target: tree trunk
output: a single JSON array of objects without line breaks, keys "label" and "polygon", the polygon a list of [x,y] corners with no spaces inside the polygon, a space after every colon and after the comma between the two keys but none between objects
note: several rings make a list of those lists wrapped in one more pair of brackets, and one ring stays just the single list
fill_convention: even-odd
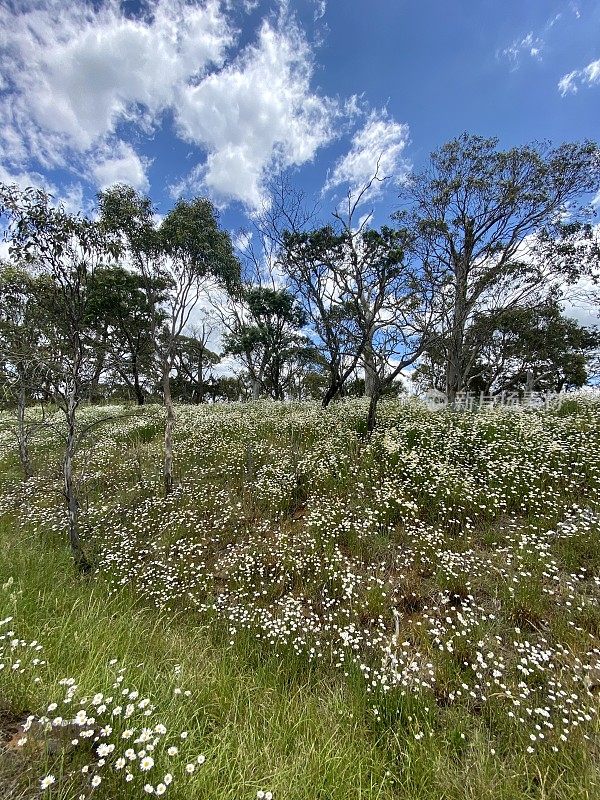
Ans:
[{"label": "tree trunk", "polygon": [[21,384],[18,394],[17,403],[17,432],[20,462],[22,467],[24,480],[27,480],[33,476],[33,471],[30,459],[28,444],[28,440],[29,434],[25,423],[26,404],[25,387]]},{"label": "tree trunk", "polygon": [[364,397],[372,397],[375,390],[377,375],[375,360],[375,356],[371,340],[368,340],[364,348],[364,352],[363,356],[364,360]]},{"label": "tree trunk", "polygon": [[462,275],[462,270],[458,270],[456,282],[456,294],[453,312],[452,327],[448,349],[448,356],[446,378],[446,392],[449,403],[454,403],[458,391],[462,390],[462,382],[461,367],[463,356],[464,335],[467,315],[466,304],[466,293],[467,289],[466,276]]},{"label": "tree trunk", "polygon": [[76,444],[76,404],[75,397],[70,397],[66,411],[67,421],[67,438],[65,448],[63,467],[65,501],[67,505],[69,528],[69,541],[75,565],[78,571],[82,573],[89,572],[91,567],[85,555],[80,541],[78,525],[79,507],[73,477],[73,460]]},{"label": "tree trunk", "polygon": [[138,406],[143,406],[145,403],[145,397],[144,393],[137,381],[134,387],[134,391],[136,398],[136,402]]},{"label": "tree trunk", "polygon": [[198,367],[198,403],[203,404],[205,400],[204,373],[202,355],[200,357]]},{"label": "tree trunk", "polygon": [[175,418],[171,394],[170,379],[170,370],[168,365],[165,365],[163,369],[162,380],[164,403],[166,411],[166,419],[164,443],[164,469],[163,473],[165,497],[172,493],[173,485],[173,431]]},{"label": "tree trunk", "polygon": [[462,384],[463,378],[464,342],[465,332],[469,310],[468,294],[469,290],[469,276],[474,243],[473,236],[473,219],[466,219],[464,241],[462,250],[458,252],[453,251],[453,266],[455,285],[455,294],[452,318],[452,326],[448,351],[447,376],[446,388],[448,400],[451,404],[455,401],[457,392],[463,388]]},{"label": "tree trunk", "polygon": [[338,380],[331,383],[326,392],[322,400],[322,408],[327,408],[331,401],[336,397],[340,390],[341,386]]},{"label": "tree trunk", "polygon": [[251,377],[252,400],[258,400],[260,397],[260,390],[261,388],[260,383],[255,377]]},{"label": "tree trunk", "polygon": [[144,405],[145,400],[145,396],[139,381],[139,371],[137,362],[137,358],[134,357],[132,363],[132,367],[134,386],[134,390],[138,407]]},{"label": "tree trunk", "polygon": [[377,407],[381,394],[381,388],[379,381],[375,380],[370,398],[367,420],[367,433],[370,438],[375,429],[377,421]]},{"label": "tree trunk", "polygon": [[525,392],[531,392],[534,390],[535,382],[533,371],[529,368],[526,373]]},{"label": "tree trunk", "polygon": [[343,396],[344,392],[344,381],[339,367],[337,363],[330,363],[329,368],[329,385],[322,400],[322,408],[326,408],[333,399],[337,396]]}]

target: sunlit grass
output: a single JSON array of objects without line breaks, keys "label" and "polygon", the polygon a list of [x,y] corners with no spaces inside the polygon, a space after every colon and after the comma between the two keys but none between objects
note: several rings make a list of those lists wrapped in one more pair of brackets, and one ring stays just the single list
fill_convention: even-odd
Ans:
[{"label": "sunlit grass", "polygon": [[[370,443],[360,436],[365,405],[357,400],[323,414],[315,404],[261,405],[179,409],[176,449],[180,487],[168,503],[160,497],[160,410],[117,410],[116,420],[97,426],[79,455],[78,470],[84,537],[99,570],[88,579],[75,576],[64,540],[56,434],[40,435],[33,452],[37,472],[24,497],[9,436],[0,436],[3,477],[0,512],[0,618],[7,617],[30,662],[32,641],[40,642],[43,664],[0,670],[0,735],[11,738],[0,757],[0,784],[7,798],[38,797],[43,776],[57,778],[42,793],[52,799],[146,797],[145,784],[175,798],[255,799],[260,791],[295,800],[358,798],[478,800],[482,798],[596,798],[600,793],[596,680],[600,687],[598,536],[600,404],[584,399],[567,414],[434,415],[415,405],[390,402],[383,407],[383,425]],[[46,736],[34,727],[26,745],[16,746],[17,729],[29,715],[65,716],[63,678],[77,682],[77,699],[101,693],[115,706],[125,683],[153,706],[152,720],[167,728],[152,754],[154,765],[127,782],[114,760],[125,747],[113,727],[114,753],[101,766],[90,742],[70,743],[73,732],[56,724]],[[92,407],[83,412],[89,422],[109,412]],[[10,418],[3,414],[0,434],[10,428]],[[578,698],[565,706],[561,691]]]}]

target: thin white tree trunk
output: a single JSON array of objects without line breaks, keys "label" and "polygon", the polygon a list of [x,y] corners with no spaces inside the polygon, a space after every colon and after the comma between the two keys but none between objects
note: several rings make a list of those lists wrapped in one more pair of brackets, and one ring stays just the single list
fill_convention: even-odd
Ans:
[{"label": "thin white tree trunk", "polygon": [[73,475],[73,461],[76,445],[76,413],[77,403],[75,389],[68,398],[66,410],[67,434],[63,465],[64,493],[67,506],[69,527],[69,541],[76,568],[81,572],[86,572],[90,570],[90,565],[86,558],[80,541],[78,525],[79,511],[79,503],[77,499]]},{"label": "thin white tree trunk", "polygon": [[29,452],[28,443],[28,432],[25,419],[26,405],[25,389],[22,385],[19,390],[17,402],[17,433],[19,449],[19,454],[24,480],[27,480],[32,477],[33,473]]},{"label": "thin white tree trunk", "polygon": [[170,379],[170,371],[168,365],[164,365],[162,379],[164,403],[166,411],[166,418],[164,444],[164,468],[163,472],[165,497],[172,492],[174,482],[173,477],[173,433],[175,417],[171,394]]},{"label": "thin white tree trunk", "polygon": [[377,375],[374,352],[372,344],[372,341],[368,340],[364,349],[364,378],[365,382],[364,395],[367,397],[373,397],[375,390]]}]

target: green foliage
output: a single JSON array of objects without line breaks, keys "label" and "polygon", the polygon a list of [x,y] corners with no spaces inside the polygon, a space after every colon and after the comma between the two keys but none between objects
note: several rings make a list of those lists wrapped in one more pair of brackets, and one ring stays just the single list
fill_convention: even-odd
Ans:
[{"label": "green foliage", "polygon": [[431,282],[438,286],[439,302],[447,306],[443,332],[442,379],[451,397],[467,386],[469,370],[485,342],[469,341],[468,334],[474,319],[491,308],[498,313],[540,302],[567,280],[574,280],[584,269],[580,247],[556,247],[556,219],[566,206],[572,210],[570,223],[577,225],[586,214],[577,206],[585,196],[595,192],[600,184],[600,161],[598,147],[593,142],[567,143],[554,148],[547,143],[535,143],[503,151],[499,149],[497,139],[470,135],[465,133],[432,153],[427,169],[411,177],[405,195],[410,200],[409,209],[396,217],[414,232],[415,255]]},{"label": "green foliage", "polygon": [[229,234],[218,227],[216,212],[211,202],[206,198],[196,198],[191,201],[180,200],[168,213],[163,220],[158,231],[160,242],[167,256],[179,262],[199,278],[210,276],[217,279],[232,292],[239,285],[240,275],[240,268],[238,260],[234,255]]},{"label": "green foliage", "polygon": [[223,341],[226,353],[243,357],[255,381],[275,400],[283,399],[299,368],[314,361],[316,354],[309,340],[298,331],[306,324],[306,315],[294,296],[285,289],[278,289],[261,286],[248,286],[243,288],[241,296],[246,312],[246,318],[239,317]]},{"label": "green foliage", "polygon": [[564,388],[582,387],[588,379],[587,364],[590,357],[600,346],[600,337],[597,331],[586,329],[574,320],[563,316],[557,302],[549,302],[539,307],[511,309],[499,315],[487,314],[476,320],[469,332],[469,338],[478,343],[479,350],[486,354],[486,336],[492,357],[489,363],[479,363],[474,365],[469,385],[476,391],[480,386],[485,392],[491,389],[513,391],[521,389],[560,391]]}]

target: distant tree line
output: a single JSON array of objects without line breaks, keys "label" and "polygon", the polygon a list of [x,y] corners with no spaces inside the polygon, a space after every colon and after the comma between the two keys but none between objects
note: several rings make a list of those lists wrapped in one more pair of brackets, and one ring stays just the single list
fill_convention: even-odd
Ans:
[{"label": "distant tree line", "polygon": [[365,208],[378,183],[390,177],[375,173],[367,185],[349,194],[327,217],[283,177],[272,181],[268,200],[236,251],[211,202],[204,197],[180,201],[160,220],[149,199],[127,185],[116,185],[100,193],[94,214],[70,214],[41,189],[0,185],[0,211],[9,258],[0,264],[0,384],[5,405],[15,409],[17,438],[24,477],[30,476],[28,405],[49,402],[62,412],[65,425],[64,480],[73,552],[80,567],[86,564],[78,539],[72,462],[81,432],[76,411],[85,400],[130,399],[141,405],[150,399],[165,404],[164,491],[172,491],[174,401],[195,403],[258,399],[320,399],[324,407],[343,395],[362,394],[370,398],[366,429],[373,431],[380,397],[402,391],[402,380],[444,391],[451,402],[461,390],[497,392],[571,388],[585,384],[597,359],[599,333],[563,315],[562,304],[571,287],[586,276],[590,303],[595,301],[599,245],[591,208],[583,203],[600,189],[600,153],[595,143],[533,144],[502,151],[497,140],[464,134],[431,154],[427,167],[404,180],[395,215],[379,228]]}]

